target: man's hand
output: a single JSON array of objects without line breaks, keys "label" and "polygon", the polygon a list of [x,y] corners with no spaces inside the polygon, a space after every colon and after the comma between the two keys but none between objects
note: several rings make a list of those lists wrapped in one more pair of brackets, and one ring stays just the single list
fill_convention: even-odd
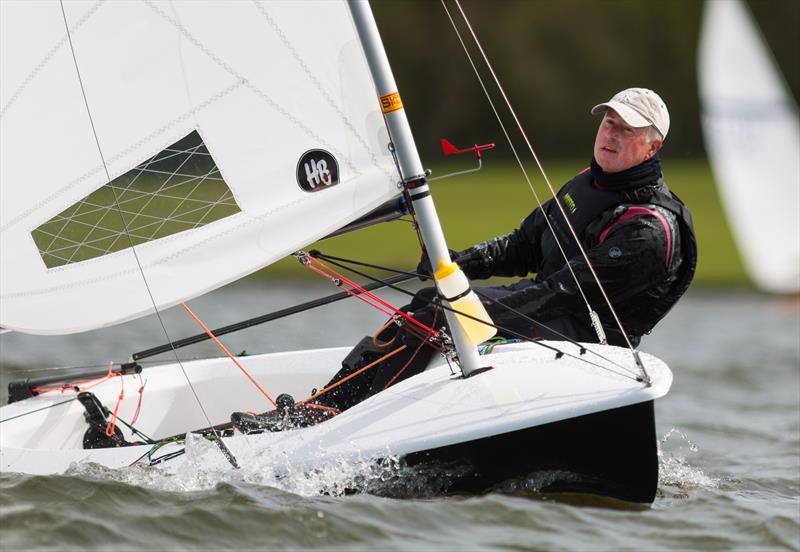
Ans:
[{"label": "man's hand", "polygon": [[494,260],[489,247],[489,242],[484,242],[457,253],[457,261],[461,269],[470,280],[480,279],[484,279],[492,276],[493,264]]}]

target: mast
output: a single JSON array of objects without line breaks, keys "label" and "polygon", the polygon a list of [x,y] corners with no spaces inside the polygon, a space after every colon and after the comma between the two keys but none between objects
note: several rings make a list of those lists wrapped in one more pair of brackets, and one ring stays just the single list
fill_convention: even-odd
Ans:
[{"label": "mast", "polygon": [[[384,118],[394,147],[404,183],[410,195],[423,241],[433,268],[452,265],[447,246],[425,174],[393,75],[368,0],[348,0],[348,5],[365,53],[372,77],[380,100]],[[461,369],[465,377],[482,367],[475,344],[469,338],[453,312],[446,309],[445,313],[458,356]],[[459,295],[464,295],[471,292],[467,283]],[[456,294],[447,294],[452,297]]]}]

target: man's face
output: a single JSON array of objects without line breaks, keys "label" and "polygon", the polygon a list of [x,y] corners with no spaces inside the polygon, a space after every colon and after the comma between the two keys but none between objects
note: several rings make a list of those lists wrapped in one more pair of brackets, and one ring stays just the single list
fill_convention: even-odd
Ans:
[{"label": "man's face", "polygon": [[612,109],[608,109],[605,114],[598,130],[594,147],[594,157],[604,172],[611,173],[620,172],[635,166],[652,157],[660,149],[661,141],[656,139],[648,143],[647,134],[647,128],[635,128],[630,126]]}]

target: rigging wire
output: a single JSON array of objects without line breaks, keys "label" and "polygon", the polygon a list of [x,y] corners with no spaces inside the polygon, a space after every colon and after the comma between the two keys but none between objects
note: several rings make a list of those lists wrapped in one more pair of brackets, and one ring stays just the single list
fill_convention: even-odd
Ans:
[{"label": "rigging wire", "polygon": [[[503,121],[479,71],[446,5],[445,0],[441,0],[444,9],[449,20],[482,89],[517,163],[527,184],[540,208],[542,207],[543,203],[533,184],[532,179],[525,168],[518,151]],[[575,274],[573,267],[569,264],[567,255],[560,240],[555,232],[550,218],[545,214],[544,219],[563,258],[567,261],[566,265],[582,297],[591,314],[592,311],[588,299]]]},{"label": "rigging wire", "polygon": [[[556,358],[566,356],[623,377],[640,381],[645,381],[629,368],[565,336],[565,340],[580,348],[581,356],[577,356],[571,353],[567,352],[504,327],[493,324],[464,312],[459,311],[441,303],[432,301],[428,303],[485,325],[493,327],[504,333],[548,349],[556,353]],[[382,282],[382,280],[335,261],[331,257],[322,256],[331,264],[376,282]],[[621,372],[589,360],[581,355],[587,351],[623,371]],[[507,306],[499,303],[503,307],[526,320],[546,327],[546,326]],[[414,293],[394,285],[386,284],[392,289],[413,297]],[[393,271],[387,268],[377,267],[386,271]],[[353,264],[367,264],[363,263],[353,262]]]},{"label": "rigging wire", "polygon": [[[356,265],[418,278],[431,279],[427,275],[399,270],[354,260],[324,254],[316,250],[312,250],[308,255],[325,260],[336,266],[352,272],[358,275],[369,279],[374,282],[383,284],[384,281],[363,272],[354,269],[341,263]],[[536,326],[552,332],[564,340],[582,348],[584,347],[573,339],[551,328],[547,325],[524,314],[481,292],[479,287],[472,290],[486,301],[499,305],[507,311]],[[586,349],[597,357],[618,367],[623,370],[633,374],[629,368],[593,350]],[[387,282],[385,286],[414,298],[414,293]],[[456,310],[448,309],[456,313],[478,321],[478,319]],[[522,338],[542,346],[543,343],[527,338]],[[511,331],[495,325],[496,329],[503,331]],[[484,321],[480,322],[486,325],[492,325]]]},{"label": "rigging wire", "polygon": [[[213,334],[218,337],[230,333],[282,318],[348,298],[354,295],[348,291],[342,291],[256,317],[211,330]],[[140,359],[171,351],[171,347],[180,348],[210,339],[207,333],[203,332],[168,344],[162,345],[132,354],[133,360],[140,364],[145,364]],[[395,283],[415,277],[414,275],[389,277],[390,283]],[[369,284],[362,287],[369,292],[383,286],[383,284]],[[164,361],[147,361],[152,363]]]},{"label": "rigging wire", "polygon": [[[611,302],[587,254],[566,214],[562,205],[557,199],[555,191],[528,137],[477,36],[459,0],[454,0],[475,44],[501,95],[543,178],[553,196],[554,201],[562,215],[573,237],[578,248],[598,286],[602,295],[634,358],[635,362],[642,372],[646,383],[650,385],[650,379],[638,353],[633,346],[616,311]],[[442,5],[445,10],[479,80],[491,104],[488,93],[468,52],[446,5],[445,0],[441,0]],[[573,272],[568,259],[559,244],[567,265]],[[537,195],[534,191],[534,197],[542,208]],[[500,121],[497,111],[492,104],[495,115]],[[532,185],[526,175],[529,185],[533,191]],[[587,305],[592,313],[591,305],[586,301]],[[554,231],[548,220],[551,231]],[[507,132],[505,137],[509,140]]]},{"label": "rigging wire", "polygon": [[73,397],[60,402],[45,406],[29,411],[23,412],[14,416],[0,420],[0,424],[16,419],[24,417],[52,408],[63,405],[68,404],[77,400],[77,397]]},{"label": "rigging wire", "polygon": [[[59,0],[69,46],[89,121],[108,183],[112,180],[99,140],[81,75],[64,7],[63,0]],[[129,241],[131,250],[140,273],[149,298],[153,306],[155,314],[168,341],[172,342],[168,331],[156,304],[154,297],[129,231],[127,222],[122,213],[116,191],[112,188],[114,199],[114,205],[119,216],[125,233]],[[175,359],[180,368],[203,415],[217,438],[215,440],[222,453],[234,468],[239,468],[238,462],[231,452],[214,429],[209,417],[176,351],[173,349]]]},{"label": "rigging wire", "polygon": [[[0,424],[17,419],[26,417],[55,407],[69,404],[78,400],[76,396],[68,399],[32,410],[28,411],[0,420]],[[128,422],[117,416],[116,421],[120,422],[127,427],[133,434],[145,439],[147,444],[152,444],[157,442],[133,426],[134,421]]]},{"label": "rigging wire", "polygon": [[[312,256],[306,256],[309,262],[306,266],[329,279],[336,285],[339,286],[343,283],[352,288],[348,292],[358,292],[357,298],[376,308],[385,314],[402,318],[407,322],[426,333],[431,333],[436,334],[436,331],[426,326],[407,313],[396,308],[392,305],[373,294],[367,291],[361,286],[355,282],[332,270],[328,267]],[[392,284],[381,282],[391,288],[396,289]],[[337,266],[341,266],[334,262]]]}]

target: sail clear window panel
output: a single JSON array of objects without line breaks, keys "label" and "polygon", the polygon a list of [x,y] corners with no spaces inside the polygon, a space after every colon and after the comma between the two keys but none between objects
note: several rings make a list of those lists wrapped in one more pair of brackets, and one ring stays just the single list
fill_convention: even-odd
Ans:
[{"label": "sail clear window panel", "polygon": [[63,211],[31,232],[46,267],[54,268],[95,258],[184,231],[194,229],[235,214],[241,211],[198,132],[192,132],[131,170],[113,180]]}]

